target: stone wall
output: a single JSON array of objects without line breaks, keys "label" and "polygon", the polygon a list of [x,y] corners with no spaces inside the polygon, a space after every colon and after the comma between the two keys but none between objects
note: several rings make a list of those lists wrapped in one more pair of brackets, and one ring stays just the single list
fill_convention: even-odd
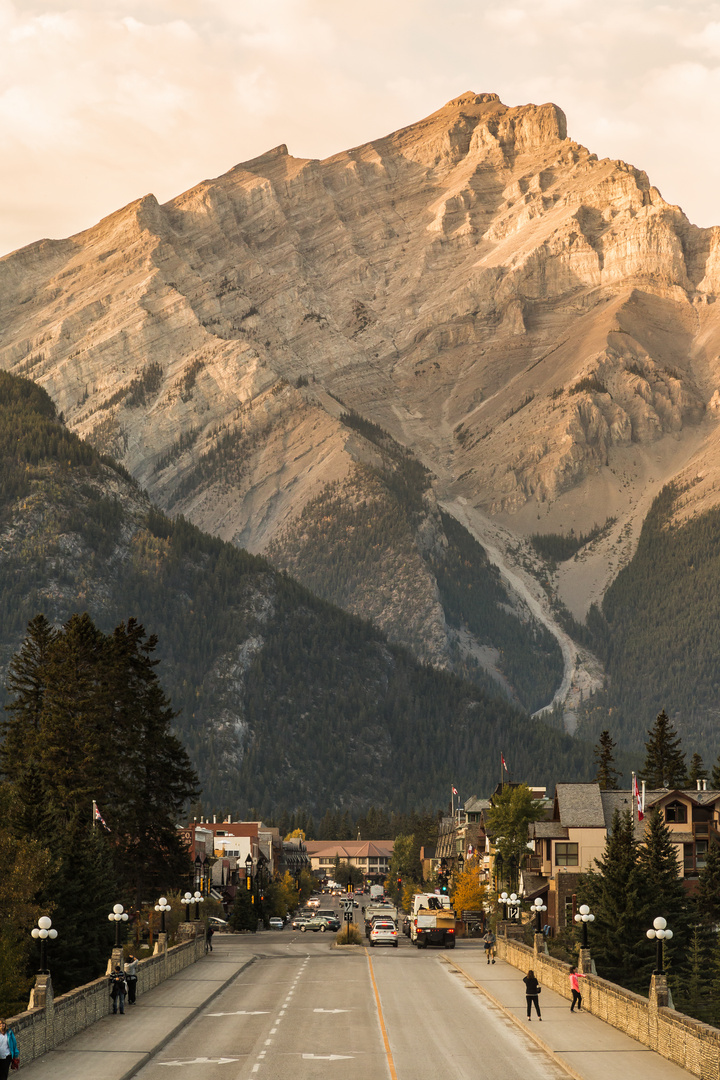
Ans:
[{"label": "stone wall", "polygon": [[[649,1000],[593,975],[588,975],[581,983],[583,1009],[596,1016],[703,1080],[716,1080],[720,1074],[720,1030],[684,1015],[666,1006],[667,994],[664,978],[653,977]],[[523,971],[533,968],[540,983],[569,1000],[572,996],[569,980],[569,965],[518,941],[498,936],[497,942],[498,956]]]},{"label": "stone wall", "polygon": [[[50,978],[39,976],[34,998],[44,1003],[7,1020],[17,1039],[21,1066],[26,1064],[67,1040],[111,1012],[108,977],[103,977],[54,999]],[[138,997],[171,976],[194,963],[204,955],[204,936],[199,936],[139,962],[137,992]]]}]

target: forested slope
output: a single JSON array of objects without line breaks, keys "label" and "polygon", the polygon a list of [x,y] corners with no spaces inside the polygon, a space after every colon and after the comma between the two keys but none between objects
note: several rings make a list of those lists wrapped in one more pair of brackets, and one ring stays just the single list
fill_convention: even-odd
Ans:
[{"label": "forested slope", "polygon": [[382,801],[389,809],[445,803],[450,782],[471,792],[486,793],[495,782],[501,749],[515,777],[550,784],[556,779],[586,779],[592,772],[590,748],[528,719],[508,704],[451,675],[420,664],[401,648],[390,646],[379,629],[328,604],[260,559],[155,510],[126,472],[66,431],[46,393],[31,383],[0,372],[0,656],[3,673],[29,622],[40,611],[57,624],[86,609],[105,632],[132,615],[159,638],[160,678],[179,714],[175,724],[201,777],[205,806],[246,814],[251,807],[265,816],[303,805],[317,815],[333,805],[360,808]]},{"label": "forested slope", "polygon": [[592,738],[602,726],[609,726],[614,738],[620,738],[627,750],[639,750],[656,715],[664,708],[674,720],[689,754],[697,750],[707,760],[714,761],[720,749],[720,634],[720,507],[680,524],[672,519],[683,491],[670,484],[657,497],[643,525],[636,554],[605,594],[601,613],[592,608],[588,620],[595,648],[605,661],[609,677],[608,691],[589,704],[582,729]]},{"label": "forested slope", "polygon": [[509,594],[483,549],[464,527],[439,509],[431,485],[431,476],[414,455],[378,426],[349,411],[340,419],[355,432],[360,459],[347,480],[329,485],[305,507],[298,519],[274,540],[267,556],[326,600],[373,621],[387,633],[389,639],[409,647],[415,655],[470,679],[494,694],[507,687],[515,703],[532,712],[549,703],[563,676],[563,660],[557,640]]}]

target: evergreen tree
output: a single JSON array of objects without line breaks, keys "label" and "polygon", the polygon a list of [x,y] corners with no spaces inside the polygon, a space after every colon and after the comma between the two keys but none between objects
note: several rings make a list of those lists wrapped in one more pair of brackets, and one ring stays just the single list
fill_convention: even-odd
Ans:
[{"label": "evergreen tree", "polygon": [[638,845],[634,835],[633,824],[629,810],[622,814],[615,810],[603,857],[596,861],[597,870],[591,870],[582,876],[578,888],[579,898],[590,906],[595,919],[589,928],[589,939],[599,976],[634,989],[640,987],[635,973],[647,950],[646,928],[643,924],[644,897],[642,880],[638,867]]},{"label": "evergreen tree", "polygon": [[703,760],[700,754],[696,752],[693,754],[688,772],[688,782],[690,787],[696,787],[697,781],[708,777],[708,772],[704,765]]},{"label": "evergreen tree", "polygon": [[[689,945],[690,929],[690,902],[679,873],[676,852],[671,840],[671,835],[660,813],[654,811],[648,815],[645,836],[645,843],[640,847],[638,857],[638,869],[641,877],[645,900],[644,915],[646,922],[645,930],[651,926],[654,918],[658,916],[664,917],[673,933],[673,947],[679,955],[685,956]],[[653,966],[648,963],[645,967],[648,978]]]},{"label": "evergreen tree", "polygon": [[646,759],[644,767],[644,777],[649,788],[684,788],[686,784],[686,775],[685,756],[681,749],[681,741],[664,710],[657,717],[653,728],[648,730],[648,740],[646,744]]},{"label": "evergreen tree", "polygon": [[711,777],[711,782],[713,790],[720,790],[720,754],[717,760],[713,767]]},{"label": "evergreen tree", "polygon": [[230,926],[235,930],[247,930],[256,931],[258,924],[258,915],[256,906],[252,901],[251,893],[244,888],[238,888],[229,920]]},{"label": "evergreen tree", "polygon": [[711,952],[710,975],[710,987],[709,1022],[716,1026],[720,1026],[720,934],[715,933]]},{"label": "evergreen tree", "polygon": [[600,735],[598,743],[594,749],[594,759],[597,765],[596,780],[602,790],[617,790],[619,773],[615,767],[614,750],[616,745],[612,740],[607,729],[603,730]]},{"label": "evergreen tree", "polygon": [[705,864],[700,871],[698,877],[698,889],[695,897],[698,911],[703,918],[712,924],[720,922],[720,843],[713,837],[710,841]]}]

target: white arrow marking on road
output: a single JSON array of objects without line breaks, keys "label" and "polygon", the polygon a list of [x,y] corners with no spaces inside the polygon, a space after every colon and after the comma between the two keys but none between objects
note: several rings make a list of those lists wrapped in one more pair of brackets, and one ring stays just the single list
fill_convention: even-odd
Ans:
[{"label": "white arrow marking on road", "polygon": [[159,1062],[158,1064],[166,1066],[180,1066],[191,1065],[201,1063],[212,1063],[223,1064],[236,1062],[241,1059],[229,1058],[225,1058],[211,1059],[206,1057],[202,1057],[191,1060],[181,1061],[180,1060],[164,1062]]},{"label": "white arrow marking on road", "polygon": [[228,1012],[208,1013],[204,1015],[214,1017],[248,1015],[246,1016],[259,1015],[267,1015],[269,1011],[238,1011],[236,1012]]},{"label": "white arrow marking on road", "polygon": [[313,1011],[316,1013],[327,1013],[331,1014],[344,1013],[348,1012],[350,1010],[340,1009],[333,1009],[315,1008]]},{"label": "white arrow marking on road", "polygon": [[323,1055],[307,1054],[303,1053],[301,1057],[305,1060],[326,1060],[330,1061],[347,1060],[353,1059],[354,1055]]}]

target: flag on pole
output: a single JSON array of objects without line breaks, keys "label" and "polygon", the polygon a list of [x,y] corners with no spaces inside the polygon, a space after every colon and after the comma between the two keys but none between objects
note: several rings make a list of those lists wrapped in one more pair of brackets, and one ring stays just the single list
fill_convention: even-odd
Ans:
[{"label": "flag on pole", "polygon": [[97,806],[97,803],[93,799],[93,822],[94,824],[99,821],[107,831],[111,831],[110,830],[100,812]]},{"label": "flag on pole", "polygon": [[636,776],[633,773],[634,793],[637,806],[638,816],[638,821],[642,821],[644,818],[644,814],[639,790]]},{"label": "flag on pole", "polygon": [[452,789],[452,793],[455,797],[456,796],[458,795],[458,791],[453,785]]},{"label": "flag on pole", "polygon": [[503,755],[501,751],[501,759],[502,765],[505,771],[508,772],[508,768]]}]

